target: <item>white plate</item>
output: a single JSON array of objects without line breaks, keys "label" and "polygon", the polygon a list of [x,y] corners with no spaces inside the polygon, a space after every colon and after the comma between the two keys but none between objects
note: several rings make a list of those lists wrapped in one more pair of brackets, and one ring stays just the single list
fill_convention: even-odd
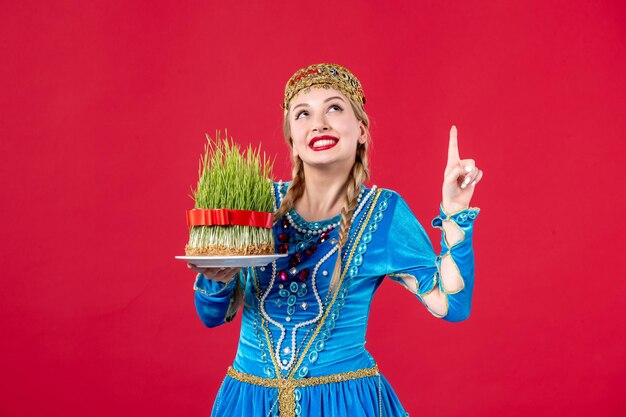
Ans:
[{"label": "white plate", "polygon": [[288,256],[285,254],[272,254],[270,255],[260,255],[238,256],[175,256],[176,259],[180,259],[197,266],[198,267],[242,267],[265,266],[277,259]]}]

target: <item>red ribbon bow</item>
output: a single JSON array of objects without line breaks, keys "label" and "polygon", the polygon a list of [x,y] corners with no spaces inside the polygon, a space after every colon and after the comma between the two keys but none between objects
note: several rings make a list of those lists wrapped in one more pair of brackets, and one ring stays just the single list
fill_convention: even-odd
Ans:
[{"label": "red ribbon bow", "polygon": [[247,210],[221,209],[192,209],[186,211],[187,223],[188,226],[226,226],[233,225],[248,226],[264,228],[272,228],[273,220],[273,214],[266,212],[259,212]]}]

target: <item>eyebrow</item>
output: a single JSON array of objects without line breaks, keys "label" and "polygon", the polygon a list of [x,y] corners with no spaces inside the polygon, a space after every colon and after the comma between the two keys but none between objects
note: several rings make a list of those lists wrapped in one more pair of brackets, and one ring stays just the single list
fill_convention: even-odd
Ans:
[{"label": "eyebrow", "polygon": [[[324,99],[324,103],[328,102],[334,99],[338,99],[345,102],[342,97],[338,96],[332,96],[334,97],[330,97],[325,100]],[[302,103],[297,105],[291,110],[294,111],[299,107],[304,106],[308,106],[308,104],[306,103]]]}]

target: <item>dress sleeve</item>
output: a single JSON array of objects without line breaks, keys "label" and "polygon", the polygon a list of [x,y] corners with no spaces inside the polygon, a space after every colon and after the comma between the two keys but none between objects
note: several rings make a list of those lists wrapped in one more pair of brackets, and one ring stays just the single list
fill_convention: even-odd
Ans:
[{"label": "dress sleeve", "polygon": [[[436,255],[427,234],[402,197],[397,195],[396,205],[389,225],[386,250],[386,273],[391,279],[400,283],[416,294],[417,298],[425,304],[423,298],[437,287],[446,298],[446,312],[442,316],[429,309],[432,314],[449,321],[461,321],[467,319],[470,313],[474,279],[474,257],[472,243],[473,223],[480,209],[471,208],[448,215],[440,206],[440,214],[432,222],[433,227],[442,229],[442,249],[440,255]],[[453,265],[458,269],[463,283],[461,288],[448,292],[441,279],[441,262],[447,256],[451,256]],[[452,245],[448,245],[442,223],[450,221],[462,230],[463,238]],[[415,286],[412,288],[406,283],[415,280]]]},{"label": "dress sleeve", "polygon": [[230,317],[226,317],[227,312],[231,302],[235,286],[245,272],[240,272],[237,276],[227,284],[207,279],[202,274],[198,274],[194,286],[194,302],[198,316],[205,326],[211,328],[232,320],[234,316]]}]

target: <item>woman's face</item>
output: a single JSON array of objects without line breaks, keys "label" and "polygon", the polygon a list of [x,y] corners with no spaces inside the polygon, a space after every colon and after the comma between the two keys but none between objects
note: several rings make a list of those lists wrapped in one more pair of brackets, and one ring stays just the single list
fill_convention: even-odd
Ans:
[{"label": "woman's face", "polygon": [[312,88],[308,93],[301,92],[290,102],[289,107],[288,121],[291,133],[293,157],[299,156],[304,164],[320,168],[327,166],[344,166],[350,170],[354,162],[358,143],[365,143],[367,139],[367,129],[363,123],[357,119],[350,101],[340,92],[334,89]]}]

